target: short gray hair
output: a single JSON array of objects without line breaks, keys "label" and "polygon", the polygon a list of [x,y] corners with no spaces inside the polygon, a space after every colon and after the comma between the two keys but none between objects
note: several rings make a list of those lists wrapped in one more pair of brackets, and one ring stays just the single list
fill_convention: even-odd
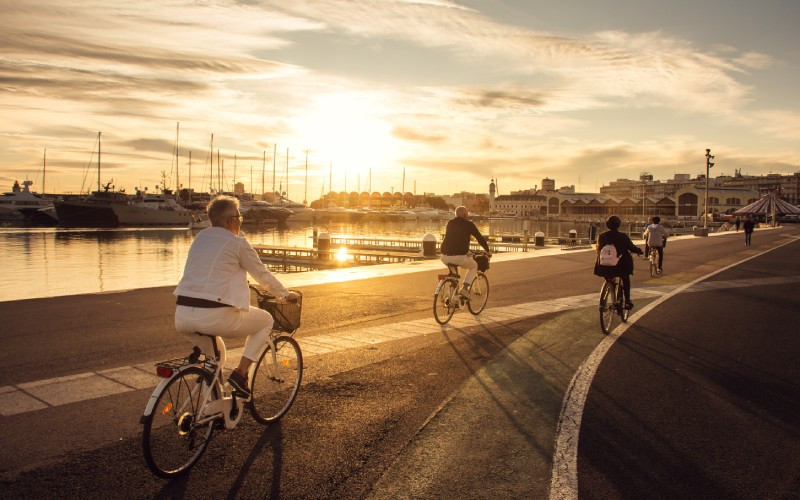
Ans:
[{"label": "short gray hair", "polygon": [[238,210],[239,206],[239,200],[235,197],[224,195],[220,195],[213,199],[207,206],[206,210],[213,227],[222,227],[226,225],[227,220],[232,214],[229,212]]},{"label": "short gray hair", "polygon": [[455,209],[455,213],[457,217],[463,217],[467,215],[468,214],[468,210],[466,206],[460,206]]}]

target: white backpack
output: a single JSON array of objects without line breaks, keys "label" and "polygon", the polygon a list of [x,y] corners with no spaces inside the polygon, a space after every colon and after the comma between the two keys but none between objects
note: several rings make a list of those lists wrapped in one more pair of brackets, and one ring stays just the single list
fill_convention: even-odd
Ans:
[{"label": "white backpack", "polygon": [[617,253],[616,247],[612,244],[606,244],[601,250],[599,256],[599,264],[602,266],[608,266],[612,267],[617,265],[620,259],[620,257]]}]

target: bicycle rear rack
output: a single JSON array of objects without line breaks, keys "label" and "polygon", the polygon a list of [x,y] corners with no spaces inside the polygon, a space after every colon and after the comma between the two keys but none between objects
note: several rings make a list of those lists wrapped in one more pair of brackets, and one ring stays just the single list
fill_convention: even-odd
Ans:
[{"label": "bicycle rear rack", "polygon": [[175,358],[155,363],[156,369],[156,373],[159,377],[168,378],[172,376],[178,369],[188,365],[200,365],[205,369],[212,371],[216,368],[216,360],[207,356],[199,351],[196,346],[192,354],[185,357]]}]

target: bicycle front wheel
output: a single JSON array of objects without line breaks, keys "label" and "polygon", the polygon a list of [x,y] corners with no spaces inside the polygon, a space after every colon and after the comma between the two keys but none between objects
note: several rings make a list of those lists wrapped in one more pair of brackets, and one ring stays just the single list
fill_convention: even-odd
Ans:
[{"label": "bicycle front wheel", "polygon": [[303,371],[303,359],[298,343],[292,338],[288,336],[280,336],[273,340],[274,350],[270,345],[262,354],[255,369],[251,386],[252,396],[248,406],[255,420],[264,424],[277,421],[284,416],[291,406],[295,399],[299,390]]},{"label": "bicycle front wheel", "polygon": [[213,387],[212,374],[198,367],[190,367],[177,374],[161,391],[151,414],[145,417],[142,439],[144,457],[150,469],[159,477],[170,478],[187,472],[203,454],[211,438],[214,426],[212,421],[198,423],[200,407],[209,388],[212,388],[211,398],[218,398],[218,389]]},{"label": "bicycle front wheel", "polygon": [[614,285],[608,282],[603,284],[601,289],[599,306],[601,330],[607,334],[611,331],[613,325],[614,311],[615,306],[614,303]]},{"label": "bicycle front wheel", "polygon": [[489,283],[485,274],[479,272],[476,278],[474,279],[469,291],[469,295],[470,299],[467,305],[470,312],[474,315],[480,314],[487,304],[489,295]]},{"label": "bicycle front wheel", "polygon": [[445,279],[438,284],[434,296],[434,302],[433,307],[434,317],[437,323],[444,325],[452,318],[456,308],[456,303],[459,299],[457,291],[458,281],[451,279]]}]

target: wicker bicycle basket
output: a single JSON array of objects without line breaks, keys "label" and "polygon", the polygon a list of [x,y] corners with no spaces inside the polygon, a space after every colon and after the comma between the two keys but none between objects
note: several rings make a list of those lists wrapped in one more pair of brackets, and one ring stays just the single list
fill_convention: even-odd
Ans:
[{"label": "wicker bicycle basket", "polygon": [[302,293],[298,291],[294,291],[300,296],[296,303],[291,303],[280,300],[270,296],[258,296],[258,307],[267,311],[273,316],[274,320],[273,330],[292,334],[300,325],[301,321],[302,299]]}]

